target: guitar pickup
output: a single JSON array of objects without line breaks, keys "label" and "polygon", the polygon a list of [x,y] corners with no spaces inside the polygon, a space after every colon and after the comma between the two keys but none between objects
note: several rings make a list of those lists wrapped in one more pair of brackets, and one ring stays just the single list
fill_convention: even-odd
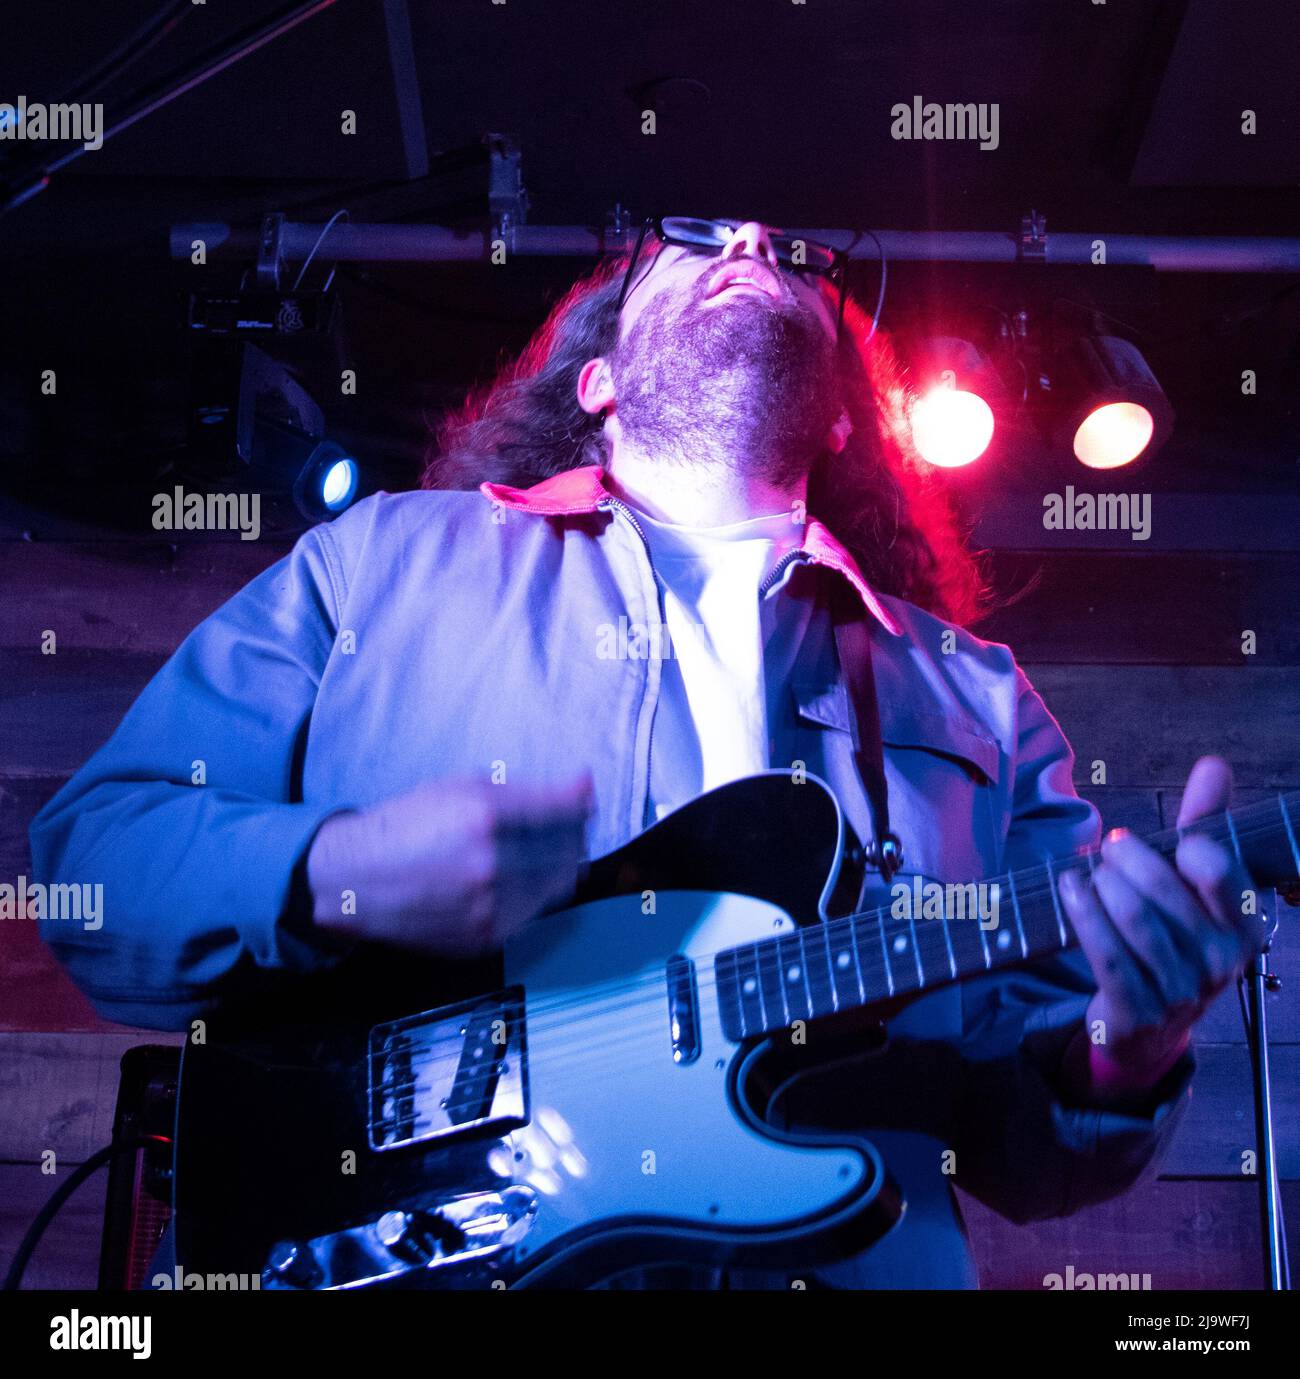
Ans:
[{"label": "guitar pickup", "polygon": [[368,1124],[370,1145],[378,1151],[471,1133],[503,1135],[528,1123],[529,1116],[523,989],[512,989],[376,1026],[370,1031],[368,1066],[369,1107]]}]

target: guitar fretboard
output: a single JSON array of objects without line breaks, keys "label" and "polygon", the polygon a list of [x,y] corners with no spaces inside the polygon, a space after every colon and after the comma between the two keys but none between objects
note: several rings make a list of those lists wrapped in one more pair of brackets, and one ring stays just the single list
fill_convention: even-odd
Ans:
[{"label": "guitar fretboard", "polygon": [[[723,1032],[738,1041],[789,1026],[795,1021],[816,1019],[1060,953],[1077,942],[1058,893],[1064,872],[1090,873],[1098,859],[1095,849],[974,883],[945,885],[918,877],[896,876],[890,905],[804,927],[788,935],[723,951],[714,961]],[[1232,847],[1259,888],[1300,881],[1300,793],[1291,793],[1241,809],[1210,816],[1186,830],[1170,830],[1145,839],[1158,852],[1170,858],[1187,832],[1203,833]]]}]

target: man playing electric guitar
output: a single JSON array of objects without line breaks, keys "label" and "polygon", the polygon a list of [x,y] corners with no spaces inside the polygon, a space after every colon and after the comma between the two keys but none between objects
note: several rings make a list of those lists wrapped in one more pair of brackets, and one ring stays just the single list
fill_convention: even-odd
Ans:
[{"label": "man playing electric guitar", "polygon": [[[333,966],[366,945],[455,965],[488,954],[571,895],[585,864],[709,789],[771,767],[824,778],[877,865],[858,904],[889,896],[878,866],[911,876],[961,884],[1095,844],[1099,818],[1073,791],[1071,748],[1008,651],[964,632],[981,591],[946,506],[910,462],[886,345],[844,293],[839,255],[757,224],[672,218],[652,223],[632,258],[575,286],[517,365],[445,425],[422,492],[373,496],[321,528],[199,626],[144,692],[111,740],[45,808],[31,829],[38,876],[104,881],[107,917],[96,933],[45,925],[48,940],[104,1016],[172,1029],[257,987]],[[1227,846],[1189,832],[1172,862],[1120,830],[1107,837],[1089,884],[1064,877],[1060,896],[1083,951],[929,992],[890,1014],[886,1049],[841,1039],[834,1060],[781,1088],[769,1114],[783,1128],[869,1131],[909,1201],[905,1219],[869,1253],[820,1268],[817,1281],[837,1287],[973,1286],[974,1273],[950,1188],[954,1182],[1016,1221],[1063,1214],[1123,1192],[1154,1162],[1188,1095],[1191,1028],[1254,952],[1258,921],[1242,911],[1249,879]],[[857,703],[833,612],[848,597],[866,633],[877,693],[892,837],[885,835],[858,766]],[[1181,826],[1228,806],[1229,769],[1209,756],[1188,777]],[[732,1275],[731,1286],[782,1286],[780,1269]]]}]

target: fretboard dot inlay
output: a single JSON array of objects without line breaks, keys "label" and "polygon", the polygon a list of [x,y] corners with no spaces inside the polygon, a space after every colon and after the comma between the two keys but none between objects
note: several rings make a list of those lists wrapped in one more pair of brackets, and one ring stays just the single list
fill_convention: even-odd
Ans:
[{"label": "fretboard dot inlay", "polygon": [[1007,930],[1000,931],[995,941],[997,947],[1001,950],[1007,949],[1011,943],[1011,935]]},{"label": "fretboard dot inlay", "polygon": [[908,945],[907,938],[902,935],[898,935],[893,942],[893,948],[896,953],[902,953],[906,951]]},{"label": "fretboard dot inlay", "polygon": [[801,974],[801,969],[796,965],[792,965],[787,972],[787,980],[793,983],[798,981]]},{"label": "fretboard dot inlay", "polygon": [[743,987],[745,995],[751,995],[755,993],[757,989],[757,980],[751,977],[745,980]]},{"label": "fretboard dot inlay", "polygon": [[850,966],[851,960],[850,955],[846,952],[842,952],[837,955],[836,962],[837,967],[841,969],[846,969]]}]

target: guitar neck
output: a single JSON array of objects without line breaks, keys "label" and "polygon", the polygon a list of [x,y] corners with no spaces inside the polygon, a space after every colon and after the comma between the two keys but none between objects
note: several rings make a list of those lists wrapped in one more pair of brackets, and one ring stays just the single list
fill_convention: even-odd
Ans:
[{"label": "guitar neck", "polygon": [[[715,968],[723,1028],[729,1038],[741,1040],[788,1027],[795,1021],[817,1019],[1062,952],[1077,943],[1059,896],[1060,877],[1067,871],[1088,874],[1097,863],[1096,848],[979,882],[947,885],[914,877],[896,877],[889,905],[805,927],[787,935],[718,953]],[[1259,888],[1288,885],[1300,880],[1300,791],[1245,807],[1210,816],[1183,830],[1168,830],[1145,839],[1159,853],[1172,858],[1181,837],[1193,831],[1231,846]]]}]

